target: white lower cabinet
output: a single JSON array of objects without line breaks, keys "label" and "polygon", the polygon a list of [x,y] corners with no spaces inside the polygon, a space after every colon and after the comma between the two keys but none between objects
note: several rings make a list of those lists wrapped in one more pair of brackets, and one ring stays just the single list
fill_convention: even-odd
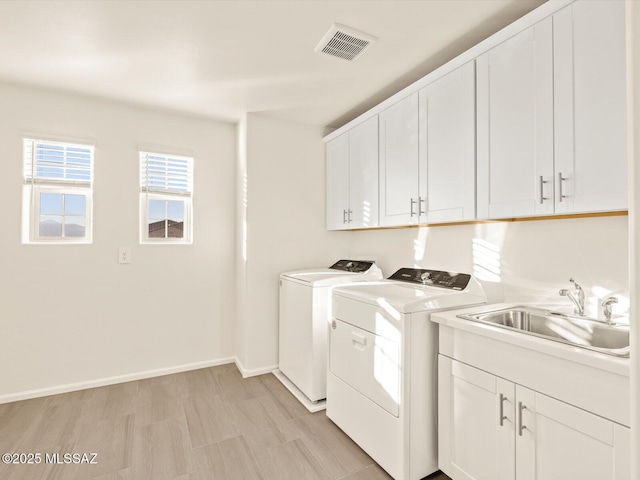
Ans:
[{"label": "white lower cabinet", "polygon": [[609,420],[445,356],[439,354],[439,468],[454,480],[630,480],[629,429]]},{"label": "white lower cabinet", "polygon": [[[439,468],[455,480],[480,480],[484,479],[499,480],[513,479],[515,474],[514,421],[514,410],[515,385],[478,369],[473,368],[439,354],[439,378],[438,382],[439,426]],[[507,418],[500,421],[500,401],[503,397],[505,399],[502,405],[503,413]]]}]

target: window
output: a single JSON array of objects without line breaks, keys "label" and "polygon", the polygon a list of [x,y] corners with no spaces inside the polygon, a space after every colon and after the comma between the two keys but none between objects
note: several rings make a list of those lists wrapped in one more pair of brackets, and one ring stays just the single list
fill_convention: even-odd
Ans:
[{"label": "window", "polygon": [[23,139],[24,161],[23,243],[91,243],[92,235],[92,191],[94,146],[29,139]]},{"label": "window", "polygon": [[140,173],[141,243],[192,243],[192,204],[193,182],[193,158],[189,157],[174,156],[145,152],[140,152]]}]

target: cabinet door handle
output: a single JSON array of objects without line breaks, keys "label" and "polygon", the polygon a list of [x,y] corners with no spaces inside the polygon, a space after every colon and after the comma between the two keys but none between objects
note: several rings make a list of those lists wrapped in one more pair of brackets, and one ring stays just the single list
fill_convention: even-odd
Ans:
[{"label": "cabinet door handle", "polygon": [[352,210],[349,209],[348,212],[348,223],[351,223],[352,221]]},{"label": "cabinet door handle", "polygon": [[568,198],[568,196],[564,195],[563,194],[563,181],[565,181],[569,179],[565,177],[563,177],[561,172],[558,173],[559,189],[559,202],[562,203],[564,198]]},{"label": "cabinet door handle", "polygon": [[346,224],[347,223],[346,219],[347,211],[345,210],[343,210],[343,224]]},{"label": "cabinet door handle", "polygon": [[522,402],[518,402],[518,419],[519,425],[518,429],[519,433],[518,432],[519,436],[523,436],[523,431],[527,428],[523,423],[523,411],[527,408]]},{"label": "cabinet door handle", "polygon": [[499,417],[499,425],[502,426],[507,417],[504,413],[504,402],[507,401],[507,397],[503,394],[501,392],[500,396]]},{"label": "cabinet door handle", "polygon": [[[418,214],[421,215],[427,214],[426,213],[426,198],[427,197],[423,198],[419,196],[418,199],[419,206],[419,210]],[[425,204],[425,210],[422,209],[422,204]]]},{"label": "cabinet door handle", "polygon": [[415,203],[416,205],[416,200],[412,198],[410,200],[410,217],[412,217],[415,215],[414,208]]},{"label": "cabinet door handle", "polygon": [[544,200],[548,200],[549,199],[548,197],[544,197],[544,184],[549,183],[546,181],[544,181],[543,176],[541,176],[539,177],[540,185],[540,204],[544,204]]}]

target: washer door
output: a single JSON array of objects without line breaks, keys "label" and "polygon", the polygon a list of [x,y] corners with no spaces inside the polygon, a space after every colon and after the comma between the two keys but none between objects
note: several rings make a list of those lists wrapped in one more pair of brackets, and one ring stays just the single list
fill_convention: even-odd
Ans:
[{"label": "washer door", "polygon": [[400,392],[401,384],[400,345],[394,341],[364,330],[334,318],[332,325],[330,345],[330,369],[332,373],[356,390],[396,417],[399,416]]}]

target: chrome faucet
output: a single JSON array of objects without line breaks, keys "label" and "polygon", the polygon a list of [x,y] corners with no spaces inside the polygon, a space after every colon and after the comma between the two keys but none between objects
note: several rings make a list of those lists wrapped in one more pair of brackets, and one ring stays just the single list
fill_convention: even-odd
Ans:
[{"label": "chrome faucet", "polygon": [[581,286],[572,278],[570,278],[569,281],[574,284],[575,290],[575,295],[570,292],[566,289],[561,289],[558,294],[562,296],[566,296],[575,304],[574,313],[578,315],[584,315],[585,301],[585,295],[583,290]]},{"label": "chrome faucet", "polygon": [[607,325],[613,325],[612,318],[612,304],[618,303],[618,299],[612,296],[607,298],[602,302],[602,306],[603,312]]}]

